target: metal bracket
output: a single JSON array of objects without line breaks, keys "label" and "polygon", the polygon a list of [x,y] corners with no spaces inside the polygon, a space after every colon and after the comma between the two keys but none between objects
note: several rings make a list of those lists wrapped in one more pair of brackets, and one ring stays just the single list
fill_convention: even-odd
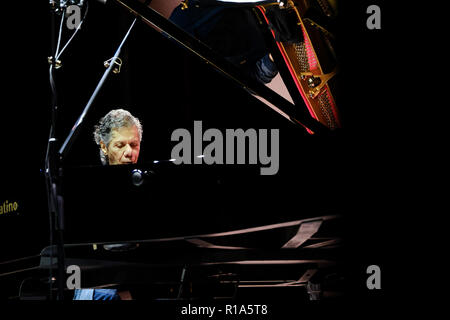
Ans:
[{"label": "metal bracket", "polygon": [[317,97],[319,94],[322,88],[326,85],[328,81],[336,75],[338,71],[336,67],[332,72],[326,74],[316,75],[315,75],[311,72],[304,72],[300,73],[300,79],[304,81],[307,81],[308,86],[312,89],[310,90],[309,91],[309,97],[313,99]]},{"label": "metal bracket", "polygon": [[181,9],[182,10],[184,10],[188,8],[189,7],[189,3],[187,2],[190,0],[184,0],[180,3]]},{"label": "metal bracket", "polygon": [[[60,69],[58,68],[62,67],[62,63],[61,60],[56,60],[54,66],[55,69]],[[49,57],[48,58],[48,63],[51,65],[53,65],[54,58],[55,57],[51,56]]]},{"label": "metal bracket", "polygon": [[[113,67],[112,72],[116,74],[120,73],[122,62],[122,61],[118,56],[114,62],[115,66]],[[107,59],[104,63],[105,68],[109,68],[110,65],[113,58]]]}]

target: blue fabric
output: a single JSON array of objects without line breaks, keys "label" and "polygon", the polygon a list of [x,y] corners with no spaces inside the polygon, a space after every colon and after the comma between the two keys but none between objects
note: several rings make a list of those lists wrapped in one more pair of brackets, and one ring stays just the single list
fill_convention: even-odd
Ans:
[{"label": "blue fabric", "polygon": [[94,290],[95,289],[76,289],[75,291],[73,300],[93,300]]},{"label": "blue fabric", "polygon": [[221,54],[229,61],[239,67],[250,77],[262,83],[268,83],[275,77],[278,72],[276,65],[269,59],[265,41],[261,33],[255,18],[253,14],[250,10],[242,8],[227,8],[223,6],[202,7],[190,6],[183,11],[180,6],[174,10],[169,19],[177,25],[212,48],[212,49]]},{"label": "blue fabric", "polygon": [[255,73],[258,80],[264,83],[268,83],[277,75],[278,71],[277,67],[274,62],[270,61],[269,55],[265,55],[264,57],[257,61],[256,65],[256,69]]},{"label": "blue fabric", "polygon": [[181,6],[177,6],[174,10],[168,19],[187,32],[198,38],[203,38],[209,33],[220,18],[220,12],[225,8],[220,6],[208,7],[203,7],[189,6],[187,9],[181,10]]},{"label": "blue fabric", "polygon": [[121,300],[120,297],[117,292],[117,289],[76,289],[75,291],[73,300]]}]

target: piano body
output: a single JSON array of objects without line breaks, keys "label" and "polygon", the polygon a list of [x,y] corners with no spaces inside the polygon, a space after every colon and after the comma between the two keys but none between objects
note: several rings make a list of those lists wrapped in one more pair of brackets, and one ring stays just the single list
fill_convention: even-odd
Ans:
[{"label": "piano body", "polygon": [[[310,195],[309,200],[291,201],[298,190],[286,191],[281,187],[286,183],[295,183],[295,179],[278,178],[268,179],[259,175],[259,168],[254,166],[209,166],[175,165],[169,161],[151,165],[98,166],[65,168],[65,227],[64,234],[66,266],[77,265],[81,270],[81,288],[128,288],[136,299],[228,299],[245,298],[247,294],[255,298],[254,289],[279,290],[296,290],[301,297],[308,299],[306,286],[310,280],[325,285],[325,295],[341,294],[342,277],[339,273],[343,218],[338,210],[332,210],[319,214],[314,196]],[[57,246],[45,246],[39,255],[3,263],[0,279],[5,286],[8,282],[11,291],[6,291],[11,299],[47,299],[49,295],[49,272],[56,278]],[[136,184],[136,170],[148,173]],[[66,295],[69,300],[74,291],[66,288]],[[116,249],[113,244],[123,244]]]}]

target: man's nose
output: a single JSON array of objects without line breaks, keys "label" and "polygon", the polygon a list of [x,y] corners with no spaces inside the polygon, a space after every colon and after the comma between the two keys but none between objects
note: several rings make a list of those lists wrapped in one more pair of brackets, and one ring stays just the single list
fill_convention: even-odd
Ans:
[{"label": "man's nose", "polygon": [[130,145],[128,144],[124,147],[126,148],[124,154],[125,157],[131,157],[132,153],[132,149]]}]

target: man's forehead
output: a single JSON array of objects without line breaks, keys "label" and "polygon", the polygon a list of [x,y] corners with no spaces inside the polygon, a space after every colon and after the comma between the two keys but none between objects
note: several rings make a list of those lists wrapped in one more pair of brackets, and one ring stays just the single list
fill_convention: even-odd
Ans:
[{"label": "man's forehead", "polygon": [[139,139],[139,135],[137,127],[134,125],[132,126],[128,126],[117,128],[112,128],[111,133],[112,139]]}]

